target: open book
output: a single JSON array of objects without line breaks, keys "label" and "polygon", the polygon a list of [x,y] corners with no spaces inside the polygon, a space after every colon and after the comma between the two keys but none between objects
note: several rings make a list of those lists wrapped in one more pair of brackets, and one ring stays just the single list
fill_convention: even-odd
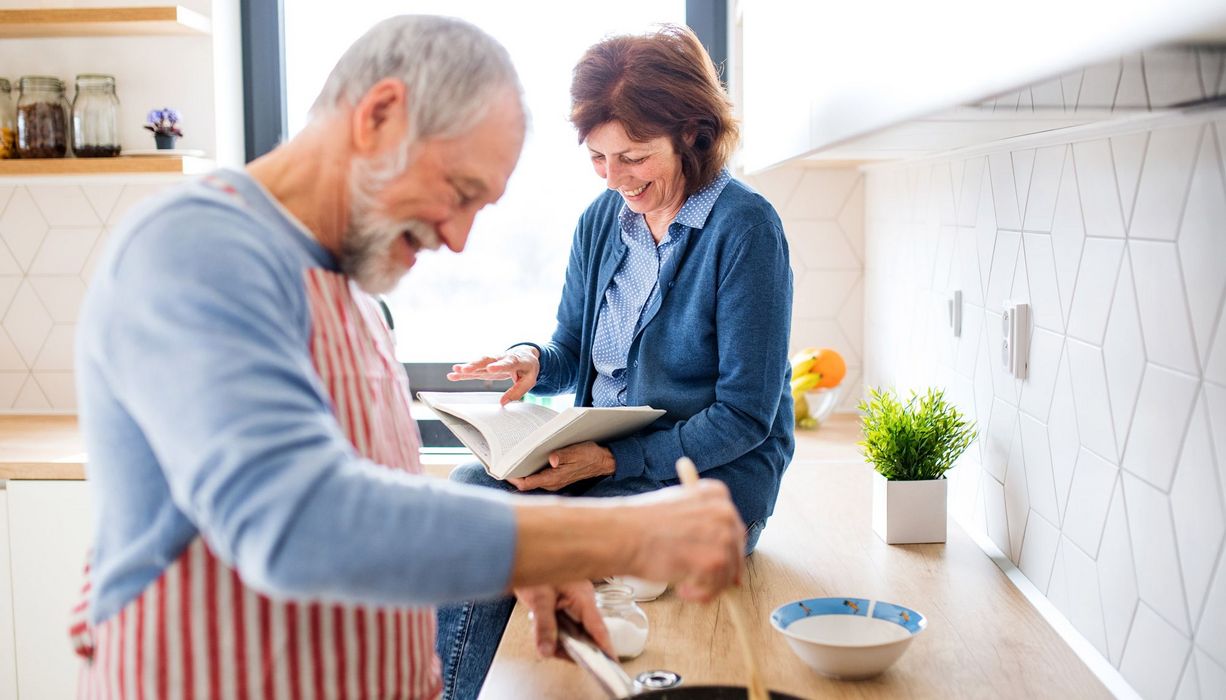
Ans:
[{"label": "open book", "polygon": [[517,478],[530,475],[548,464],[548,456],[554,450],[580,442],[616,439],[635,432],[651,424],[666,411],[646,407],[570,407],[558,412],[544,406],[522,402],[513,402],[504,407],[499,405],[500,392],[418,392],[418,396],[477,458],[484,464],[487,472],[496,479]]}]

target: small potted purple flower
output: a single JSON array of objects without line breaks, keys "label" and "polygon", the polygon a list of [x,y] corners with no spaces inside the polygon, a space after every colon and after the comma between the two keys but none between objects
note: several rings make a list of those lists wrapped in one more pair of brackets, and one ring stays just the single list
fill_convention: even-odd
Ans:
[{"label": "small potted purple flower", "polygon": [[148,114],[144,128],[153,132],[157,149],[174,150],[176,138],[183,136],[182,132],[178,126],[181,116],[175,109],[165,107],[161,109],[153,109]]}]

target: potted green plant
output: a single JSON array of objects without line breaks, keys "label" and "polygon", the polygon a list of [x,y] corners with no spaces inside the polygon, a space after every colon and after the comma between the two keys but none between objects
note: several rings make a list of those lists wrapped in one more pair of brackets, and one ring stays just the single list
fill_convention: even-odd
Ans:
[{"label": "potted green plant", "polygon": [[965,419],[959,410],[945,399],[942,391],[930,388],[921,396],[912,391],[909,400],[903,403],[892,390],[870,389],[869,401],[861,401],[863,440],[859,443],[863,456],[874,467],[873,514],[873,530],[888,544],[944,542],[946,538],[947,482],[945,474],[976,438],[976,426]]}]

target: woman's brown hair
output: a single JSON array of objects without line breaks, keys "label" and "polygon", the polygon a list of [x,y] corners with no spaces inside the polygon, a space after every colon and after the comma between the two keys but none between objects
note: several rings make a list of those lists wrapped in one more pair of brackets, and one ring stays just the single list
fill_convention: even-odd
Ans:
[{"label": "woman's brown hair", "polygon": [[608,37],[587,50],[573,71],[571,120],[582,144],[596,127],[614,121],[620,122],[630,139],[643,142],[660,136],[668,136],[681,161],[686,198],[712,181],[728,160],[738,140],[739,130],[732,113],[732,107],[709,56],[691,29],[666,23],[650,34]]}]

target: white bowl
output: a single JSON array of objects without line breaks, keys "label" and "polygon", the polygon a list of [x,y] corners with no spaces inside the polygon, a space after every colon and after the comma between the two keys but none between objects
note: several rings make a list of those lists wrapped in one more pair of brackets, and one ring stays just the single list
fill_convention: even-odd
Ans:
[{"label": "white bowl", "polygon": [[613,576],[605,579],[608,583],[624,585],[631,588],[633,599],[638,602],[653,601],[664,593],[669,584],[665,582],[656,582],[629,576]]},{"label": "white bowl", "polygon": [[840,597],[803,599],[782,605],[771,612],[771,624],[783,635],[794,652],[808,665],[823,675],[845,680],[870,678],[883,672],[902,656],[914,637],[927,627],[924,615],[905,607],[882,601]]}]

